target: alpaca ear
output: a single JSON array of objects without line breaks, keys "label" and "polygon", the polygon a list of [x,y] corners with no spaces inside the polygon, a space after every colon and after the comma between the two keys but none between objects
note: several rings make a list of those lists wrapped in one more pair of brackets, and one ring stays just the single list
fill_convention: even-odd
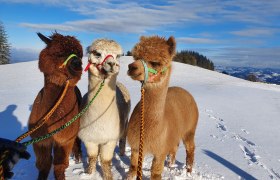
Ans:
[{"label": "alpaca ear", "polygon": [[140,38],[140,42],[141,41],[145,40],[145,36],[141,36]]},{"label": "alpaca ear", "polygon": [[52,40],[40,33],[37,33],[37,34],[41,40],[47,44],[48,45],[51,41]]},{"label": "alpaca ear", "polygon": [[174,37],[172,36],[171,35],[167,41],[168,46],[169,44],[169,51],[170,55],[173,55],[171,56],[175,55],[176,51],[176,42]]}]

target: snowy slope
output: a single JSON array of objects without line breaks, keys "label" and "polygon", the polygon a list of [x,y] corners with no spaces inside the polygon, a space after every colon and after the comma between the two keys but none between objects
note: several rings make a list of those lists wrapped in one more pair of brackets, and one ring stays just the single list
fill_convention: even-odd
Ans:
[{"label": "snowy slope", "polygon": [[[180,86],[188,90],[194,95],[199,107],[200,116],[196,136],[196,146],[195,167],[192,176],[187,176],[184,170],[185,158],[185,150],[181,144],[177,156],[176,166],[171,169],[165,168],[163,174],[164,179],[280,179],[280,135],[279,131],[280,103],[280,86],[249,82],[219,73],[183,64],[173,63],[173,72],[170,84],[172,86]],[[43,75],[38,69],[38,61],[27,62],[0,66],[0,137],[14,139],[21,134],[26,131],[27,122],[34,99],[38,92],[43,87]],[[132,80],[126,75],[127,65],[132,61],[132,57],[121,57],[121,71],[118,79],[127,86],[130,92],[132,100],[132,108],[140,100],[140,83]],[[29,161],[21,160],[14,169],[15,175],[13,179],[21,179],[25,180],[36,179],[37,175],[37,171],[35,165],[35,158],[31,145],[27,150],[32,153],[32,157]],[[84,155],[83,163],[75,164],[70,158],[70,166],[66,172],[67,179],[71,180],[82,179],[102,179],[101,167],[97,165],[97,172],[91,176],[83,173],[86,165],[86,153],[84,148]],[[112,170],[114,174],[114,179],[124,179],[129,167],[130,150],[127,146],[126,156],[120,158],[116,152],[113,162]],[[145,179],[149,179],[150,175],[150,170],[152,156],[146,157],[143,170]],[[87,91],[87,74],[83,73],[82,80],[77,84],[83,94]],[[48,179],[54,179],[52,172]],[[86,57],[83,64],[86,65]]]}]

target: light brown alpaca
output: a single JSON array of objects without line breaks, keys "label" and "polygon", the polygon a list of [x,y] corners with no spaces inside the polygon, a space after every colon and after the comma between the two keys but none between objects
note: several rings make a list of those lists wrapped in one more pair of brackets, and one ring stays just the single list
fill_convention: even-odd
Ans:
[{"label": "light brown alpaca", "polygon": [[[173,164],[175,161],[176,154],[180,140],[182,139],[186,149],[187,156],[186,160],[187,166],[187,171],[191,173],[194,159],[194,150],[195,148],[194,137],[198,119],[198,109],[195,101],[191,94],[185,90],[179,87],[168,87],[171,71],[171,63],[176,51],[176,43],[174,37],[170,37],[167,41],[163,38],[156,36],[150,37],[141,37],[140,42],[136,44],[132,52],[135,61],[129,65],[128,75],[134,80],[143,81],[145,80],[145,76],[143,63],[139,60],[143,61],[147,64],[148,68],[156,70],[158,73],[152,73],[149,71],[149,77],[143,86],[145,90],[145,105],[144,112],[145,119],[144,132],[144,143],[143,156],[148,153],[154,155],[151,170],[151,179],[161,179],[161,174],[163,170],[166,157],[168,154],[170,157],[169,165]],[[140,101],[136,106],[131,116],[128,127],[128,141],[131,147],[131,164],[128,176],[129,179],[133,178],[136,174],[138,157],[141,111]]]}]

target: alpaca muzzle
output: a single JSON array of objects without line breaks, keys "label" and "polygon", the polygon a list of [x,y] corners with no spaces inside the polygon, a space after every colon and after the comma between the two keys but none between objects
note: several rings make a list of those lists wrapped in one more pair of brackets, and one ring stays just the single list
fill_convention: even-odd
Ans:
[{"label": "alpaca muzzle", "polygon": [[117,66],[119,66],[115,61],[113,56],[109,54],[109,55],[106,56],[102,62],[98,64],[94,64],[92,63],[90,59],[89,58],[88,64],[85,69],[84,71],[87,71],[90,67],[92,64],[103,74],[106,74],[114,71],[114,67]]},{"label": "alpaca muzzle", "polygon": [[[142,75],[143,78],[139,79],[138,80],[142,82],[144,84],[148,82],[149,83],[153,83],[156,78],[160,75],[165,73],[168,68],[169,67],[163,67],[161,71],[158,71],[152,68],[148,67],[147,62],[141,59],[136,61],[135,62],[128,65],[128,75],[135,79],[141,75]],[[141,62],[141,66],[140,67],[139,61]]]}]

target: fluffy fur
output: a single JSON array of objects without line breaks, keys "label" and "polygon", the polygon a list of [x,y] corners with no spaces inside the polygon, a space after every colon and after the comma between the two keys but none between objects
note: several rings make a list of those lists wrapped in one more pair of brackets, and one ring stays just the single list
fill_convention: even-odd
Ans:
[{"label": "fluffy fur", "polygon": [[[81,101],[81,95],[79,89],[75,86],[81,77],[82,71],[82,63],[81,59],[83,55],[82,47],[77,39],[71,36],[64,36],[55,32],[50,38],[38,33],[38,36],[46,43],[46,47],[41,52],[39,58],[39,69],[44,75],[44,86],[35,99],[29,120],[28,125],[30,129],[40,122],[41,118],[43,118],[55,104],[59,98],[65,85],[66,80],[70,79],[70,84],[66,94],[63,100],[51,117],[47,120],[45,124],[31,135],[32,139],[46,134],[60,127],[74,117],[79,111],[79,105]],[[69,158],[74,142],[75,144],[74,152],[76,158],[80,158],[81,153],[79,141],[77,138],[79,127],[79,119],[72,124],[72,125],[48,139],[32,145],[36,156],[36,166],[39,171],[38,179],[47,179],[52,164],[53,162],[55,178],[61,180],[65,179],[64,171],[69,166]],[[75,54],[78,56],[71,59],[63,69],[58,67],[67,59],[70,54]]]},{"label": "fluffy fur", "polygon": [[[118,140],[120,139],[120,153],[124,155],[126,138],[126,130],[129,112],[130,110],[130,97],[126,88],[121,84],[117,82],[117,76],[119,72],[119,57],[122,52],[121,46],[112,40],[101,39],[94,41],[90,48],[89,64],[91,64],[89,68],[89,81],[88,92],[83,99],[83,104],[87,104],[95,94],[101,83],[105,78],[105,84],[98,96],[96,98],[86,114],[81,117],[81,124],[79,134],[79,136],[84,143],[87,149],[89,165],[87,171],[89,173],[93,173],[95,170],[98,153],[100,153],[101,162],[104,179],[112,179],[111,166],[114,150]],[[97,64],[101,63],[107,55],[111,55],[114,57],[109,57],[103,65],[97,68]]]},{"label": "fluffy fur", "polygon": [[[143,81],[144,79],[144,68],[140,60],[144,60],[147,64],[147,66],[156,70],[159,72],[156,76],[149,73],[150,77],[147,83],[144,84],[145,94],[145,106],[144,145],[143,154],[152,153],[154,157],[151,169],[151,179],[161,179],[161,174],[164,166],[164,162],[167,155],[170,155],[170,165],[174,163],[177,150],[180,140],[182,139],[185,145],[187,154],[187,171],[191,173],[194,157],[194,151],[195,147],[194,138],[198,117],[198,109],[195,101],[191,94],[185,90],[179,87],[168,87],[171,71],[171,65],[172,59],[175,54],[176,44],[175,40],[172,36],[167,40],[157,36],[150,37],[141,37],[140,42],[136,44],[132,52],[135,61],[129,65],[128,75],[134,80]],[[140,101],[134,109],[129,122],[128,129],[128,141],[132,149],[130,170],[127,178],[132,179],[136,174],[138,158],[141,111]],[[168,69],[165,71],[161,71],[166,68]]]}]

